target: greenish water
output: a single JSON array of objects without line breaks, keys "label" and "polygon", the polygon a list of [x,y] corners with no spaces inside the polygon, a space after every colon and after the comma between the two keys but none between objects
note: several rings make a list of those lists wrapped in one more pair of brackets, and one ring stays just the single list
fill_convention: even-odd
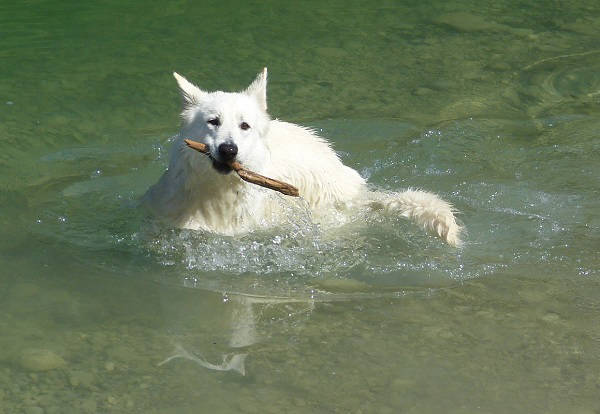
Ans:
[{"label": "greenish water", "polygon": [[[215,412],[597,413],[600,409],[600,4],[596,1],[501,1],[491,3],[394,1],[266,2],[73,2],[38,1],[0,2],[0,413],[182,413]],[[246,86],[263,66],[269,66],[269,105],[272,116],[318,128],[332,140],[345,161],[380,189],[397,190],[411,186],[434,191],[455,204],[468,231],[464,248],[451,249],[402,219],[365,216],[333,233],[324,233],[300,215],[287,227],[236,239],[154,227],[136,207],[136,201],[166,166],[169,138],[178,131],[179,98],[171,72],[175,70],[207,89],[237,90]],[[246,354],[244,370],[216,371],[201,366]],[[174,354],[189,356],[161,363]]]}]

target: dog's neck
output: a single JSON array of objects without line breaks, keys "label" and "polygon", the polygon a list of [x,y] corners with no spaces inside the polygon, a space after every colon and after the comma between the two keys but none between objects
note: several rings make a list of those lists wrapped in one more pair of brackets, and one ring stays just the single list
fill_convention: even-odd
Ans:
[{"label": "dog's neck", "polygon": [[[184,209],[185,215],[190,218],[190,222],[201,223],[208,229],[219,228],[225,233],[234,234],[245,228],[249,229],[255,226],[257,218],[262,216],[261,212],[264,208],[265,199],[268,195],[267,190],[241,180],[234,172],[224,175],[212,170],[203,177],[188,178],[185,185],[186,200]],[[209,197],[203,197],[202,192],[212,195]],[[194,226],[184,224],[184,227],[194,228]]]}]

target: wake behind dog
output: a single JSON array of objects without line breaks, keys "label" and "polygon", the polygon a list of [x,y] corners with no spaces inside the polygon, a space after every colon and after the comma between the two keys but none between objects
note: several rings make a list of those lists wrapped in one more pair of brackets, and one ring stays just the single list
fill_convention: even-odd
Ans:
[{"label": "wake behind dog", "polygon": [[[237,162],[256,173],[288,183],[298,188],[299,194],[310,210],[313,220],[331,225],[341,221],[340,216],[351,210],[367,208],[409,218],[424,229],[435,233],[449,244],[455,246],[460,244],[461,227],[456,221],[453,207],[433,193],[411,189],[397,193],[371,192],[366,182],[355,170],[343,164],[329,143],[310,129],[290,123],[271,119],[267,112],[267,69],[265,68],[245,91],[239,92],[206,92],[174,72],[184,101],[183,126],[173,145],[168,169],[156,184],[150,188],[143,198],[144,204],[157,216],[175,226],[227,235],[236,235],[273,225],[279,225],[286,220],[286,206],[292,198],[243,181],[232,170],[232,162]],[[183,139],[190,139],[208,145],[208,157],[187,147]]]}]

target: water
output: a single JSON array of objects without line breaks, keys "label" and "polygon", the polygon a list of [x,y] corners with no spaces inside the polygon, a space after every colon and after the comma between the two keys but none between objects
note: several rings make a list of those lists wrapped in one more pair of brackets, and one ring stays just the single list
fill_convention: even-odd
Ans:
[{"label": "water", "polygon": [[[565,5],[544,1],[529,5],[507,0],[485,5],[462,2],[304,2],[296,4],[233,2],[64,2],[38,1],[0,4],[0,258],[0,413],[366,412],[456,413],[545,412],[599,412],[600,362],[600,138],[600,5],[584,0]],[[178,129],[179,98],[171,72],[175,69],[207,89],[241,90],[265,64],[269,67],[269,105],[272,116],[321,129],[345,160],[379,189],[395,191],[411,186],[434,191],[455,204],[468,231],[464,248],[452,249],[400,218],[361,215],[332,233],[315,226],[301,209],[291,212],[289,225],[235,239],[153,226],[136,207],[136,201],[166,166],[170,138]]]}]

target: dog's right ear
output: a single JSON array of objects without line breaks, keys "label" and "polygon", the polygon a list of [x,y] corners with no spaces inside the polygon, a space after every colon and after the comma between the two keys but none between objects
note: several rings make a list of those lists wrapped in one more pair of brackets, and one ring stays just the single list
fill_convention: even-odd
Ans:
[{"label": "dog's right ear", "polygon": [[175,72],[173,74],[177,82],[186,106],[193,105],[191,104],[199,103],[202,98],[206,93],[190,82],[187,79]]},{"label": "dog's right ear", "polygon": [[266,95],[267,81],[267,68],[265,67],[262,72],[260,72],[256,78],[252,83],[246,90],[247,94],[254,97],[256,99],[263,111],[267,111],[267,99]]}]

